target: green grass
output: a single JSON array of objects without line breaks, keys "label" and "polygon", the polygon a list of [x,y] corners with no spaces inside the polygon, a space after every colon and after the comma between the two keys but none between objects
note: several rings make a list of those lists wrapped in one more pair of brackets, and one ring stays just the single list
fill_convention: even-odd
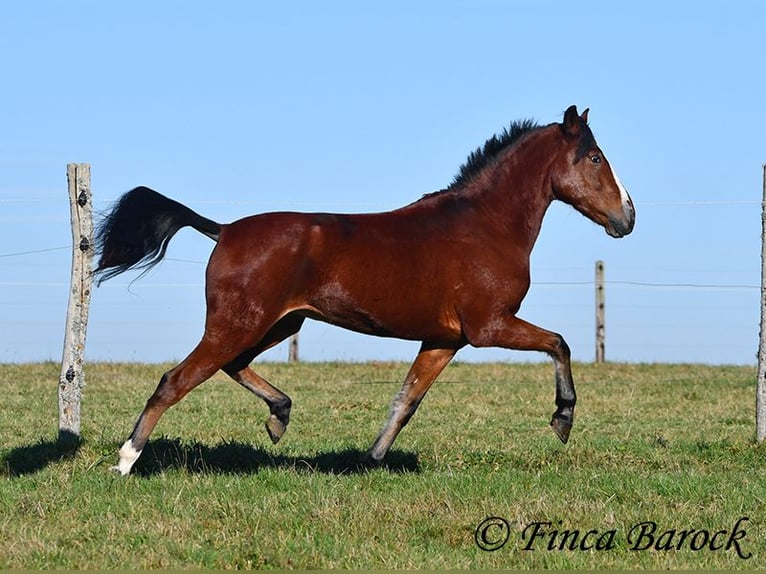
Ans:
[{"label": "green grass", "polygon": [[[554,406],[553,368],[550,364],[454,364],[447,368],[395,444],[384,468],[365,468],[359,461],[382,425],[408,366],[401,364],[261,364],[256,369],[291,396],[294,402],[291,426],[280,444],[272,446],[263,427],[267,407],[220,373],[165,414],[129,478],[109,473],[118,449],[167,365],[88,364],[80,446],[57,445],[57,364],[0,365],[0,568],[217,568],[332,568],[401,569],[490,568],[749,569],[762,567],[766,552],[766,446],[754,443],[754,368],[686,365],[574,365],[579,401],[570,443],[562,446],[547,425]],[[744,516],[746,536],[739,544],[752,558],[742,560],[734,550],[632,550],[626,535],[635,524],[652,520],[661,529],[729,530]],[[614,531],[614,547],[608,550],[548,550],[548,537],[527,551],[521,535],[526,525],[549,520],[552,529]],[[486,516],[502,516],[511,527],[507,545],[492,553],[476,546],[474,532]]]}]

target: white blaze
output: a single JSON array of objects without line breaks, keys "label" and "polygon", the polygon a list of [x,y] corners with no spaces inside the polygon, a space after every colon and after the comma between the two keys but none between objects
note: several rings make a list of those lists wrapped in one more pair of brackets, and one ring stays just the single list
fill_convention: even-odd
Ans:
[{"label": "white blaze", "polygon": [[632,206],[632,201],[625,187],[611,165],[609,164],[612,175],[619,189],[623,207]]}]

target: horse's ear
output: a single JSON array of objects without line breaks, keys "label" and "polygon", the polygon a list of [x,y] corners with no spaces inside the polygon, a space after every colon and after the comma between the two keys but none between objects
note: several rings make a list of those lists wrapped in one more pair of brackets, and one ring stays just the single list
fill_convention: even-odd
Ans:
[{"label": "horse's ear", "polygon": [[[564,115],[563,126],[562,125],[564,132],[570,135],[578,135],[580,132],[580,123],[581,119],[578,115],[577,109],[575,105],[571,105],[566,111]],[[587,110],[585,114],[587,117]]]},{"label": "horse's ear", "polygon": [[585,121],[586,124],[588,121],[589,108],[586,108],[581,115],[582,120]]}]

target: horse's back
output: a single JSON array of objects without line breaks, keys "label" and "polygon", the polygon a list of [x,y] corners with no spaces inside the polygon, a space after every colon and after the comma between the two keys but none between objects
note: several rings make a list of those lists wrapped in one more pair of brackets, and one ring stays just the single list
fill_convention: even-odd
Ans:
[{"label": "horse's back", "polygon": [[208,268],[208,292],[239,292],[241,298],[264,309],[279,306],[280,313],[297,312],[364,333],[411,339],[458,338],[460,330],[455,311],[460,282],[458,262],[444,251],[443,241],[432,233],[426,233],[408,217],[397,217],[397,213],[351,215],[345,214],[276,212],[248,217],[223,226]]}]

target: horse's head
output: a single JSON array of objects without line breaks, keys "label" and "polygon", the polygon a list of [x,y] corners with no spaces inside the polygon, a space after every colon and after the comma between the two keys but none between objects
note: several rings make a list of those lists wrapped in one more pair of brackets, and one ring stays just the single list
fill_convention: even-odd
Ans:
[{"label": "horse's head", "polygon": [[556,159],[552,176],[553,192],[556,198],[571,205],[587,217],[605,228],[606,232],[613,237],[623,237],[632,231],[635,221],[635,209],[630,197],[599,147],[587,123],[588,109],[580,117],[575,106],[570,106],[565,113],[563,123],[559,124],[565,143],[563,151]]}]

